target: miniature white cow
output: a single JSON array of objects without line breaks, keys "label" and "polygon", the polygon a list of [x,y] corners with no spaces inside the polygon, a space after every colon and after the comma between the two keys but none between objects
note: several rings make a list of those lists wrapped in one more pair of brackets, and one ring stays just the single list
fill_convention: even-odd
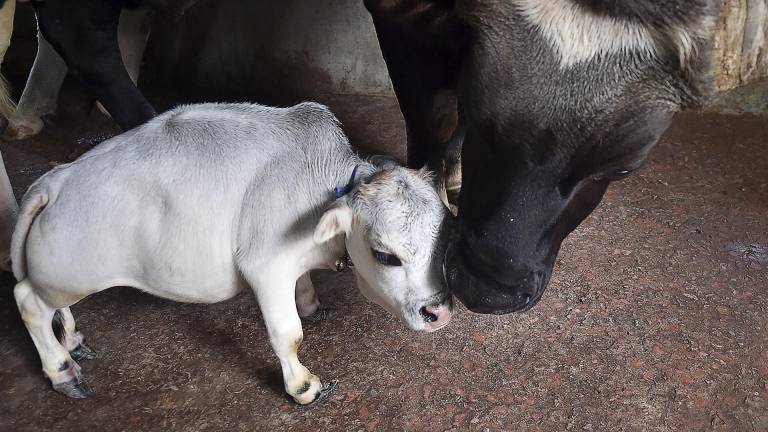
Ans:
[{"label": "miniature white cow", "polygon": [[[250,286],[258,300],[273,348],[281,364],[286,391],[300,404],[311,403],[332,390],[333,385],[322,381],[299,362],[297,352],[303,336],[299,317],[314,313],[319,305],[307,271],[330,266],[348,250],[361,292],[416,330],[433,331],[446,325],[451,315],[451,299],[444,286],[440,233],[448,213],[426,174],[397,166],[378,166],[355,155],[332,112],[319,104],[305,103],[289,108],[273,108],[250,104],[205,104],[180,107],[163,114],[144,125],[102,143],[72,163],[57,167],[33,184],[23,199],[18,223],[12,239],[12,264],[18,282],[14,293],[22,317],[40,355],[44,371],[56,390],[72,397],[86,397],[90,392],[74,359],[93,357],[76,328],[69,306],[88,295],[115,286],[129,286],[175,301],[210,303],[231,299],[243,286]],[[61,343],[55,337],[51,324],[57,309],[66,335]]]}]

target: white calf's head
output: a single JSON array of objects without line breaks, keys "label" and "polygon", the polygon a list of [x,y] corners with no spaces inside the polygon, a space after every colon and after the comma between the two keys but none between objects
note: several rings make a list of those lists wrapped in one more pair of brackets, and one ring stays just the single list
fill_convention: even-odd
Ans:
[{"label": "white calf's head", "polygon": [[422,172],[401,167],[389,167],[375,173],[361,182],[347,195],[338,199],[322,217],[315,231],[315,242],[324,242],[337,235],[345,233],[347,250],[353,263],[359,289],[366,298],[380,305],[394,315],[400,317],[412,330],[435,331],[447,324],[452,314],[452,303],[443,274],[443,251],[441,231],[448,218],[447,210],[436,192],[428,175]]}]

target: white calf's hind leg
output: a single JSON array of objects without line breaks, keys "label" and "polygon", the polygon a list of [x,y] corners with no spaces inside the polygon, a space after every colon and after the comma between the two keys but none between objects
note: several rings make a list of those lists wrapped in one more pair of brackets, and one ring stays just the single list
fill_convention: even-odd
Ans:
[{"label": "white calf's hind leg", "polygon": [[35,287],[26,279],[16,284],[14,294],[22,319],[39,353],[44,373],[51,381],[54,389],[70,397],[77,398],[87,397],[92,392],[83,379],[79,366],[71,357],[68,351],[56,339],[52,326],[52,322],[56,309],[50,306],[35,293]]},{"label": "white calf's hind leg", "polygon": [[300,317],[313,321],[323,320],[328,318],[333,315],[334,309],[330,307],[322,305],[318,298],[312,280],[308,271],[296,281],[296,306]]},{"label": "white calf's hind leg", "polygon": [[58,310],[53,321],[59,320],[61,328],[61,334],[59,339],[61,343],[69,352],[71,357],[77,362],[96,358],[96,354],[90,347],[86,345],[84,336],[76,329],[75,320],[69,307]]},{"label": "white calf's hind leg", "polygon": [[304,273],[296,282],[296,304],[299,315],[301,318],[312,316],[317,311],[320,306],[320,303],[318,299],[311,279],[309,273]]},{"label": "white calf's hind leg", "polygon": [[326,398],[335,388],[337,382],[323,382],[300,363],[297,353],[303,338],[301,323],[296,307],[295,298],[295,281],[287,279],[283,276],[271,277],[253,277],[244,271],[246,278],[252,287],[260,307],[273,349],[280,362],[286,391],[298,404],[308,404]]}]

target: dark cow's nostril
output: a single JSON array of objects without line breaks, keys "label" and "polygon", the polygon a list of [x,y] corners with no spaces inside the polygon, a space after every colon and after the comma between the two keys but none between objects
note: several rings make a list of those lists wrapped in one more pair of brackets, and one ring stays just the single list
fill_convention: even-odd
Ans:
[{"label": "dark cow's nostril", "polygon": [[435,314],[432,313],[427,310],[426,306],[421,308],[420,309],[420,313],[424,320],[424,321],[430,323],[435,322],[439,319],[438,318]]}]

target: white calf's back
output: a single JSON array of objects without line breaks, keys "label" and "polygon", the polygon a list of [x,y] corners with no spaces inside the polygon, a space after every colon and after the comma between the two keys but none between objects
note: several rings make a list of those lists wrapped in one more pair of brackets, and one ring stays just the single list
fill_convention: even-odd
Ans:
[{"label": "white calf's back", "polygon": [[[56,285],[58,291],[87,294],[116,285],[130,285],[166,297],[187,301],[218,301],[235,293],[238,275],[233,262],[243,241],[248,241],[251,256],[269,255],[294,232],[302,229],[302,217],[319,212],[339,179],[348,176],[349,167],[356,159],[333,114],[320,104],[306,103],[290,108],[273,108],[247,104],[206,104],[176,108],[131,131],[103,143],[74,162],[57,168],[40,178],[23,198],[21,222],[14,233],[14,268],[17,278],[29,273],[38,287]],[[179,294],[175,287],[189,284],[189,290]]]}]

